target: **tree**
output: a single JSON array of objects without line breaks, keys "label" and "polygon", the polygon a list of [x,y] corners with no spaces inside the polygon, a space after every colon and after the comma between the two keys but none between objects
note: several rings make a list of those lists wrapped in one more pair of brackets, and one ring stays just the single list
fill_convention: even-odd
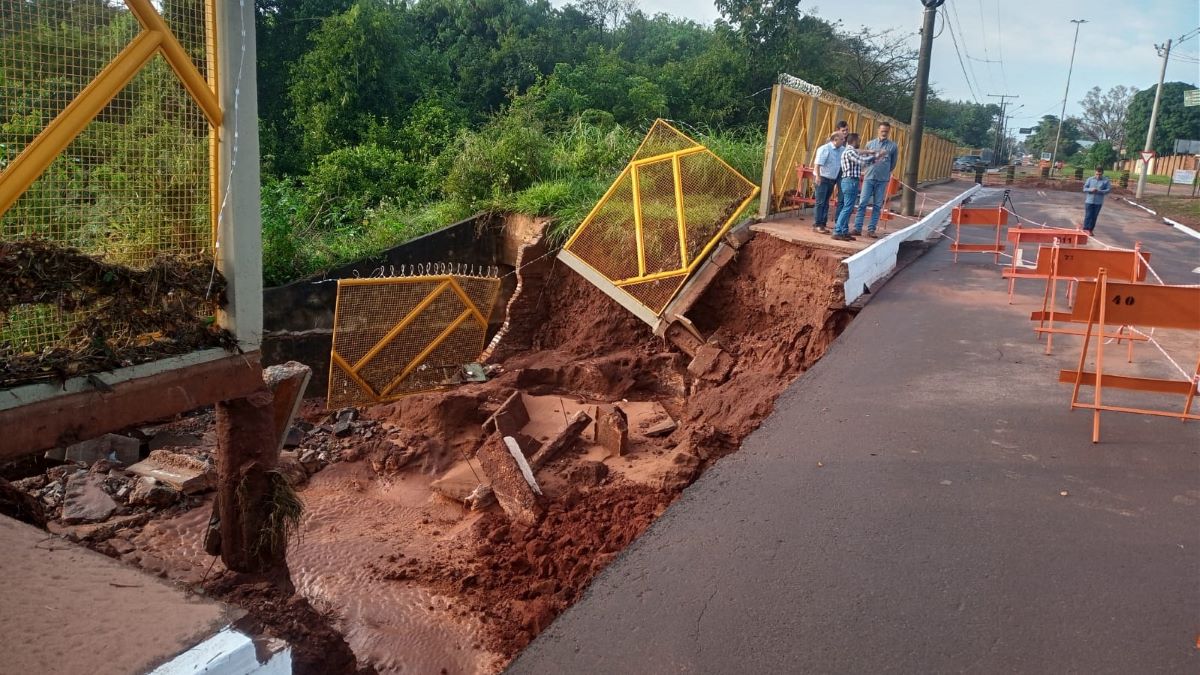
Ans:
[{"label": "tree", "polygon": [[834,53],[841,58],[835,59],[842,84],[842,95],[864,106],[898,118],[907,118],[911,113],[911,93],[914,87],[918,52],[909,46],[909,36],[892,28],[872,33],[865,26],[860,34],[846,37]]},{"label": "tree", "polygon": [[1125,149],[1125,121],[1130,103],[1137,92],[1136,88],[1117,85],[1104,94],[1099,86],[1091,88],[1080,102],[1083,109],[1079,122],[1080,129],[1084,138],[1095,141],[1110,141],[1110,147],[1120,150]]},{"label": "tree", "polygon": [[[1044,115],[1034,131],[1024,140],[1027,151],[1035,155],[1045,152],[1053,152],[1055,139],[1058,132],[1059,118],[1053,115]],[[1069,116],[1063,124],[1057,155],[1058,159],[1069,157],[1079,151],[1081,146],[1077,142],[1081,135],[1077,119]]]},{"label": "tree", "polygon": [[[1152,149],[1160,155],[1173,154],[1174,140],[1181,139],[1195,140],[1200,138],[1200,106],[1188,107],[1183,106],[1183,92],[1197,87],[1181,82],[1164,83]],[[1131,150],[1139,150],[1144,146],[1155,95],[1156,85],[1137,92],[1130,104],[1125,122],[1126,138]]]},{"label": "tree", "polygon": [[982,104],[964,101],[946,101],[931,96],[926,106],[926,124],[927,128],[952,138],[966,146],[974,148],[994,147],[994,127],[1001,108],[995,104]]}]

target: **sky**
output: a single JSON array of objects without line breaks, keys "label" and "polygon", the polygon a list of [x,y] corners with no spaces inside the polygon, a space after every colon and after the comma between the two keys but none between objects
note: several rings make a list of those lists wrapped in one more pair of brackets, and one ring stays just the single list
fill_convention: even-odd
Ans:
[{"label": "sky", "polygon": [[[1066,115],[1079,115],[1082,96],[1094,85],[1106,91],[1117,84],[1145,89],[1156,85],[1162,62],[1154,47],[1200,28],[1200,3],[1195,0],[1135,0],[1107,2],[1072,0],[947,0],[935,26],[930,79],[940,98],[999,103],[991,94],[1017,94],[1009,103],[1010,127],[1033,126],[1043,114],[1060,115],[1067,78],[1075,26],[1070,19],[1083,19],[1067,98]],[[923,9],[919,0],[853,0],[802,2],[802,10],[830,21],[840,21],[844,30],[854,32],[867,25],[875,32],[889,28],[908,33],[916,48]],[[704,0],[636,0],[646,14],[664,13],[709,24],[720,16],[712,3]],[[1200,83],[1200,36],[1194,35],[1172,51],[1165,80]],[[957,40],[961,61],[956,52],[951,32]],[[558,6],[569,0],[552,0]]]}]

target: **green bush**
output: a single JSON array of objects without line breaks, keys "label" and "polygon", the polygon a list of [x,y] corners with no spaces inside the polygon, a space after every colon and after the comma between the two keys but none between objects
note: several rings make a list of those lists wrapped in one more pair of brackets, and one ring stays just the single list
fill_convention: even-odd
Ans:
[{"label": "green bush", "polygon": [[321,157],[305,180],[306,206],[309,215],[324,229],[329,230],[361,223],[368,209],[376,207],[386,199],[401,205],[417,204],[428,197],[421,191],[425,172],[422,167],[409,163],[400,151],[369,144],[339,149]]},{"label": "green bush", "polygon": [[550,156],[547,140],[540,127],[528,115],[512,115],[498,118],[478,133],[464,133],[457,144],[446,151],[456,155],[445,180],[445,196],[473,208],[483,206],[507,194],[527,188],[545,175],[549,166]]}]

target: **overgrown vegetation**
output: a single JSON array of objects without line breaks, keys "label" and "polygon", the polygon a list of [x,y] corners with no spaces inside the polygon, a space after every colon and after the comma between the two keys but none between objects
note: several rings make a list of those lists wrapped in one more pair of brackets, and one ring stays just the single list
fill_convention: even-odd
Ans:
[{"label": "overgrown vegetation", "polygon": [[[914,58],[898,33],[850,32],[801,10],[798,0],[770,3],[718,0],[722,18],[711,27],[664,15],[647,15],[631,0],[584,0],[557,8],[541,0],[417,0],[409,4],[371,0],[258,0],[260,110],[264,161],[264,274],[269,285],[298,278],[368,255],[483,210],[503,210],[554,217],[554,232],[562,237],[583,219],[627,161],[655,117],[669,118],[756,183],[761,172],[769,87],[780,72],[789,72],[901,120],[909,116]],[[995,106],[940,102],[931,109],[930,126],[966,144],[984,146]],[[850,54],[852,58],[828,59],[830,53]]]}]

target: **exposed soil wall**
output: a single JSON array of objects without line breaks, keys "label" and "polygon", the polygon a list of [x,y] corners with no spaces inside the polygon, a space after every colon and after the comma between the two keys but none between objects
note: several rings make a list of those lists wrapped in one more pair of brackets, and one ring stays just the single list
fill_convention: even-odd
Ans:
[{"label": "exposed soil wall", "polygon": [[[259,633],[320,646],[298,650],[297,672],[351,672],[360,665],[388,672],[496,672],[581,594],[587,583],[643,531],[710,463],[734,450],[772,410],[775,399],[792,380],[819,359],[852,317],[839,303],[839,258],[761,235],[742,247],[688,314],[708,342],[694,360],[654,335],[644,324],[566,267],[550,261],[523,280],[523,289],[507,307],[510,318],[519,317],[518,346],[496,350],[491,380],[365,409],[348,434],[331,432],[331,419],[315,405],[306,407],[307,438],[321,444],[309,454],[329,458],[296,471],[312,474],[298,491],[306,507],[300,534],[287,549],[293,597],[285,584],[233,576],[199,552],[208,517],[204,507],[164,517],[94,546],[165,576],[193,584],[203,577],[206,591],[249,610],[251,626]],[[513,523],[494,502],[478,511],[465,504],[489,479],[474,454],[490,437],[483,424],[516,392],[530,419],[511,434],[528,458],[577,416],[627,420],[627,446],[614,451],[592,423],[556,458],[535,472],[544,516],[530,527]]]}]

